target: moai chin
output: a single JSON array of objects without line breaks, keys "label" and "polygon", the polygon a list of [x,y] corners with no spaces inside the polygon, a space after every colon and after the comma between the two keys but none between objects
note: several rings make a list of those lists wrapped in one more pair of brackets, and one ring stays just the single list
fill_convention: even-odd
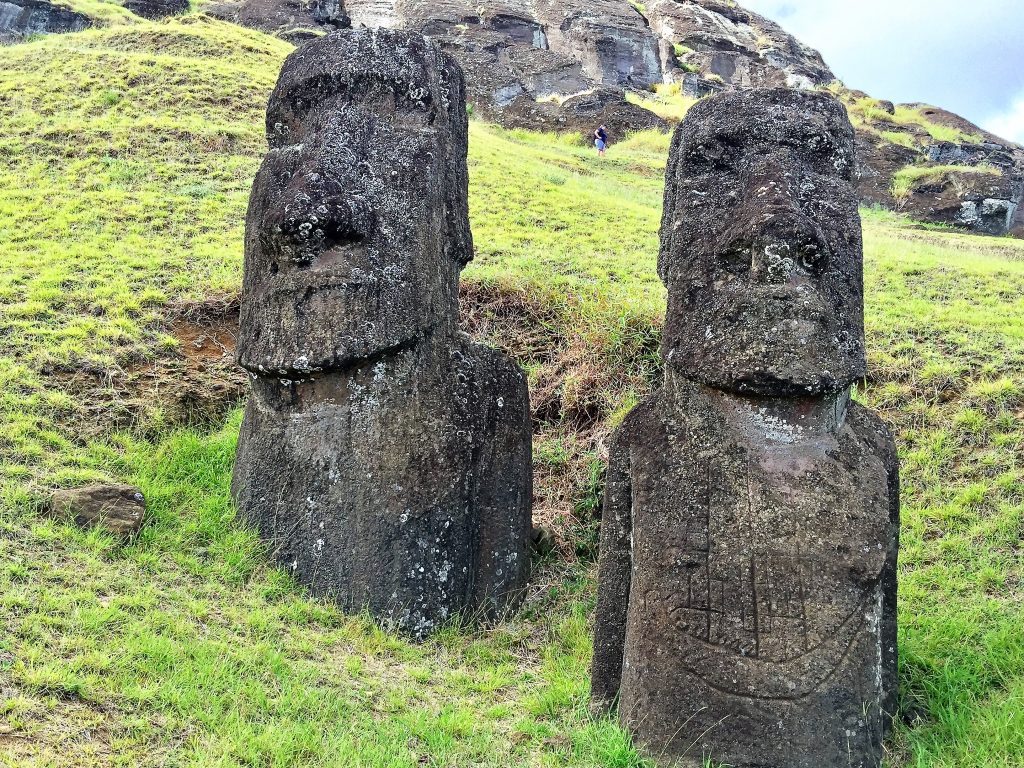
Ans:
[{"label": "moai chin", "polygon": [[315,594],[329,596],[350,612],[363,609],[419,638],[456,615],[490,618],[516,598],[527,580],[531,493],[531,433],[525,377],[513,363],[495,351],[472,343],[458,331],[458,273],[473,254],[468,214],[467,123],[463,77],[456,63],[420,35],[386,30],[334,31],[289,55],[269,102],[266,122],[270,149],[255,179],[247,216],[239,362],[250,373],[251,391],[240,435],[232,488],[241,517],[258,529],[271,554]]},{"label": "moai chin", "polygon": [[862,243],[856,196],[852,188],[855,136],[842,105],[825,94],[768,89],[723,94],[697,103],[674,135],[668,166],[658,271],[669,291],[662,352],[667,363],[663,387],[630,414],[612,440],[602,528],[592,690],[597,707],[618,706],[620,719],[650,753],[672,765],[703,766],[705,758],[737,768],[879,768],[896,692],[896,572],[899,514],[897,461],[893,438],[875,414],[850,400],[851,384],[864,375]]}]

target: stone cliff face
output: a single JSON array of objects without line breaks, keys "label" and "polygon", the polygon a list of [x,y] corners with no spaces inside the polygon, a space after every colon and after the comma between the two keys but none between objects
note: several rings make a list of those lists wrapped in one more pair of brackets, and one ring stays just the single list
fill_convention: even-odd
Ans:
[{"label": "stone cliff face", "polygon": [[860,93],[839,91],[840,96],[857,119],[858,190],[862,203],[902,211],[915,219],[967,229],[982,234],[1024,236],[1024,149],[988,132],[959,116],[942,109],[920,104],[894,105],[873,100]]},{"label": "stone cliff face", "polygon": [[[728,0],[649,0],[643,4],[620,0],[216,0],[204,9],[213,16],[276,34],[298,43],[338,27],[358,26],[404,29],[425,33],[457,59],[466,73],[468,102],[476,115],[509,127],[578,132],[588,137],[598,124],[606,124],[613,141],[631,130],[670,127],[664,120],[625,97],[630,90],[639,92],[666,84],[684,97],[697,98],[722,90],[774,87],[808,90],[828,87],[849,107],[857,131],[858,171],[857,188],[863,203],[904,211],[913,217],[989,234],[1024,233],[1024,150],[947,111],[925,105],[892,105],[843,88],[818,52],[800,42],[775,23]],[[0,0],[0,42],[15,42],[35,33],[76,31],[90,24],[89,18],[44,0]],[[149,18],[184,11],[187,0],[122,0],[131,11]]]},{"label": "stone cliff face", "polygon": [[697,95],[711,83],[739,88],[781,86],[804,90],[831,83],[836,78],[818,52],[803,44],[772,21],[731,3],[718,0],[655,0],[646,5],[644,12],[652,29],[662,44],[663,68],[668,76],[686,82]]},{"label": "stone cliff face", "polygon": [[353,25],[384,26],[411,29],[427,34],[458,59],[467,73],[471,102],[481,114],[509,125],[571,128],[588,126],[592,119],[604,120],[603,114],[582,116],[560,104],[573,96],[603,86],[619,90],[617,99],[602,98],[602,104],[613,104],[618,120],[609,112],[609,121],[651,126],[659,121],[626,104],[620,90],[625,87],[643,88],[665,80],[658,42],[640,13],[623,0],[594,0],[586,4],[577,0],[541,0],[525,3],[510,3],[493,0],[483,4],[469,0],[446,0],[440,3],[423,0],[348,0],[345,6]]},{"label": "stone cliff face", "polygon": [[[627,129],[664,125],[658,119],[625,101],[623,89],[645,89],[660,83],[682,83],[687,93],[700,95],[724,88],[775,85],[810,89],[834,78],[817,52],[806,47],[769,20],[718,0],[658,0],[645,6],[621,0],[440,0],[345,0],[343,12],[354,26],[404,28],[427,34],[457,58],[467,73],[470,101],[479,114],[509,126],[593,130],[592,121],[608,123],[613,135]],[[223,0],[209,9],[214,15],[296,38],[306,37],[309,29],[335,24],[334,18],[325,20],[319,4],[292,0]],[[579,94],[596,94],[581,112]]]},{"label": "stone cliff face", "polygon": [[34,34],[60,33],[78,31],[90,26],[90,20],[84,15],[63,7],[55,5],[45,0],[0,0],[0,43],[13,43]]}]

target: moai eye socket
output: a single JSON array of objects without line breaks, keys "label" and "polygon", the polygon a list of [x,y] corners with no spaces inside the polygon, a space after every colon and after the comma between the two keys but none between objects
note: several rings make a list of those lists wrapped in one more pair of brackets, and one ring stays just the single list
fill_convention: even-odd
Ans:
[{"label": "moai eye socket", "polygon": [[812,244],[808,244],[801,247],[798,254],[798,261],[801,267],[809,272],[816,273],[820,271],[824,264],[824,255],[819,246]]},{"label": "moai eye socket", "polygon": [[720,254],[719,258],[719,262],[723,269],[735,275],[745,275],[749,274],[752,268],[753,254],[753,248],[748,244],[740,244],[731,247]]},{"label": "moai eye socket", "polygon": [[727,144],[718,138],[712,136],[704,139],[691,148],[689,154],[692,162],[698,166],[704,165],[711,169],[720,170],[731,169],[733,162],[732,152]]}]

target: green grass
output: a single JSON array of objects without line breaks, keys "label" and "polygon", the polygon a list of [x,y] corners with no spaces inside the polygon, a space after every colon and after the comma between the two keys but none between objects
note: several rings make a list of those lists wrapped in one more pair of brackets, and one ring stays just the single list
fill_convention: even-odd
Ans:
[{"label": "green grass", "polygon": [[[173,347],[163,323],[170,306],[239,290],[243,220],[248,187],[263,151],[262,110],[287,44],[199,17],[98,30],[0,49],[0,383],[0,766],[601,766],[645,766],[620,729],[587,713],[590,622],[594,598],[593,530],[607,431],[654,384],[665,293],[654,272],[667,135],[640,133],[614,145],[602,163],[576,139],[471,125],[471,205],[477,257],[464,274],[465,290],[487,319],[474,332],[511,350],[529,371],[535,404],[556,403],[536,437],[538,514],[553,525],[562,545],[538,572],[526,608],[493,629],[451,627],[423,646],[411,645],[306,596],[283,573],[268,566],[258,541],[235,522],[227,488],[239,417],[205,430],[174,429],[154,410],[131,432],[115,430],[65,378],[86,370],[100,389]],[[891,741],[891,765],[903,768],[995,768],[1024,765],[1024,651],[1021,541],[1024,525],[1024,243],[915,229],[890,213],[865,212],[867,321],[870,378],[861,396],[896,428],[903,465],[903,549],[900,586],[901,720]],[[112,477],[141,485],[150,502],[150,521],[129,546],[43,519],[36,507],[45,488]]]},{"label": "green grass", "polygon": [[58,5],[62,5],[85,15],[91,19],[94,25],[102,27],[137,23],[140,19],[115,0],[59,0]]},{"label": "green grass", "polygon": [[956,143],[981,143],[982,139],[981,135],[965,133],[959,129],[937,123],[931,120],[918,109],[901,106],[896,106],[895,115],[888,117],[894,122],[905,125],[916,125],[925,129],[931,138],[937,141],[944,141]]},{"label": "green grass", "polygon": [[[916,108],[900,105],[895,107],[895,114],[890,114],[881,107],[878,100],[868,97],[856,98],[840,84],[834,84],[827,89],[846,103],[852,121],[858,127],[880,135],[888,141],[912,148],[918,148],[932,141],[944,141],[956,143],[979,143],[983,140],[980,135],[966,133],[962,130],[941,124],[932,120],[922,112],[922,108]],[[885,123],[893,123],[923,130],[930,140],[918,141],[906,133],[884,129]],[[877,123],[882,123],[884,127],[878,128]]]},{"label": "green grass", "polygon": [[942,165],[922,166],[910,165],[899,170],[894,174],[890,189],[894,198],[898,204],[906,200],[916,187],[927,184],[938,183],[950,178],[957,177],[968,179],[972,177],[989,176],[1000,176],[1002,172],[996,167],[985,164],[974,166]]},{"label": "green grass", "polygon": [[895,144],[919,151],[920,147],[911,134],[899,131],[893,131],[880,131],[879,134],[882,138],[890,143]]},{"label": "green grass", "polygon": [[[681,121],[689,110],[698,100],[681,94],[681,87],[679,83],[657,84],[653,86],[654,90],[648,93],[627,92],[627,100],[651,111],[673,124]],[[684,64],[684,69],[688,66]]]}]

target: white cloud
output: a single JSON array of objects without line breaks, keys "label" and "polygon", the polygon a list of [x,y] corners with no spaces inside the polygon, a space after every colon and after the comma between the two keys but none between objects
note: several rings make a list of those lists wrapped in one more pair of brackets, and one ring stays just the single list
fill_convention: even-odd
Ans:
[{"label": "white cloud", "polygon": [[1021,93],[1009,110],[983,121],[986,128],[1001,137],[1024,145],[1024,93]]},{"label": "white cloud", "polygon": [[952,110],[998,133],[990,117],[1012,121],[1019,112],[1011,109],[1018,94],[1024,96],[1024,15],[1004,0],[877,0],[739,0],[740,5],[772,18],[804,42],[820,50],[827,63],[849,87],[863,89],[874,96],[900,102],[921,101]]}]

